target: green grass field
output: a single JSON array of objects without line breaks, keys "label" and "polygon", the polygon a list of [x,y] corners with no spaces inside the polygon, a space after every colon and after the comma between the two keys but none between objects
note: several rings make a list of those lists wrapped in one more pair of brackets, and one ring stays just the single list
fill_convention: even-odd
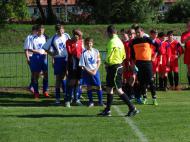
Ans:
[{"label": "green grass field", "polygon": [[[126,106],[118,100],[118,96],[115,96],[114,105],[112,108],[112,117],[97,117],[96,115],[103,107],[97,107],[89,108],[85,106],[79,107],[74,106],[70,108],[66,108],[62,106],[54,106],[54,98],[46,99],[42,98],[39,102],[35,102],[30,94],[24,91],[15,91],[18,93],[7,91],[0,91],[0,102],[0,142],[73,142],[139,142],[143,141],[156,142],[189,142],[190,137],[189,133],[190,127],[189,123],[190,121],[190,113],[189,109],[190,107],[189,98],[190,96],[189,91],[169,92],[158,92],[158,96],[159,106],[151,106],[151,99],[149,99],[150,105],[137,105],[137,108],[142,112],[133,118],[127,118],[123,115],[127,112]],[[85,94],[82,96],[86,97]]]}]

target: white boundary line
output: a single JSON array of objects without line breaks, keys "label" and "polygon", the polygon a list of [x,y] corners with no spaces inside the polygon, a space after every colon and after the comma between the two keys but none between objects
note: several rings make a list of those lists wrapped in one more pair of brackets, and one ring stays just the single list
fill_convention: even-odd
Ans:
[{"label": "white boundary line", "polygon": [[[141,142],[148,142],[148,140],[145,136],[140,130],[134,123],[132,120],[132,119],[125,117],[123,117],[125,121],[131,128],[135,133]],[[120,110],[117,106],[113,106],[113,107],[119,115],[123,116],[126,115],[122,112]]]}]

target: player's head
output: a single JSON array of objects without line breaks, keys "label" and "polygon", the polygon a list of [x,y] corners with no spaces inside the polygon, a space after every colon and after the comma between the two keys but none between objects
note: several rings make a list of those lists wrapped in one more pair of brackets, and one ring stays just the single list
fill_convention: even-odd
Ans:
[{"label": "player's head", "polygon": [[163,41],[165,40],[165,33],[163,32],[159,32],[158,34],[158,38]]},{"label": "player's head", "polygon": [[77,40],[82,39],[82,33],[80,29],[75,29],[72,31],[73,37],[76,41]]},{"label": "player's head", "polygon": [[109,38],[112,38],[114,34],[117,34],[117,31],[114,25],[109,25],[107,28],[107,34]]},{"label": "player's head", "polygon": [[157,38],[158,34],[158,33],[157,29],[153,29],[151,30],[150,31],[150,35],[152,39],[153,39]]},{"label": "player's head", "polygon": [[131,28],[132,29],[137,30],[135,29],[139,28],[139,25],[136,23],[132,25]]},{"label": "player's head", "polygon": [[43,35],[45,30],[43,25],[39,24],[38,26],[37,24],[37,34],[39,35]]},{"label": "player's head", "polygon": [[58,35],[62,35],[64,33],[64,29],[63,25],[59,24],[56,24],[55,27],[55,31],[56,31]]},{"label": "player's head", "polygon": [[167,34],[168,40],[171,41],[173,40],[174,36],[174,32],[172,31],[168,31]]},{"label": "player's head", "polygon": [[144,36],[144,29],[142,27],[138,27],[135,29],[136,35],[136,37],[141,38]]},{"label": "player's head", "polygon": [[187,30],[190,31],[190,20],[188,20],[186,24]]},{"label": "player's head", "polygon": [[85,40],[85,45],[87,49],[89,49],[93,47],[93,39],[91,37],[87,37]]},{"label": "player's head", "polygon": [[128,40],[128,33],[126,29],[121,29],[120,32],[123,40]]},{"label": "player's head", "polygon": [[129,39],[134,39],[136,35],[136,34],[135,30],[131,28],[132,29],[130,29],[127,31]]}]

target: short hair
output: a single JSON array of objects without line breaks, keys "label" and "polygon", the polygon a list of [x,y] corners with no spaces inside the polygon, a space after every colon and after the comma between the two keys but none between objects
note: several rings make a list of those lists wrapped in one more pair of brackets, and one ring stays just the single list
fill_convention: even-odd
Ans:
[{"label": "short hair", "polygon": [[73,29],[72,33],[74,34],[72,35],[77,35],[81,38],[82,37],[82,33],[80,29]]},{"label": "short hair", "polygon": [[158,33],[157,29],[153,29],[149,31],[151,32],[150,33],[154,34]]},{"label": "short hair", "polygon": [[127,34],[128,33],[127,29],[122,28],[122,29],[119,31],[124,33]]},{"label": "short hair", "polygon": [[164,32],[160,32],[159,34],[158,32],[158,37],[160,38],[165,36],[165,33]]},{"label": "short hair", "polygon": [[38,30],[43,28],[45,27],[41,24],[40,24],[36,26],[37,31]]},{"label": "short hair", "polygon": [[135,29],[131,28],[127,31],[128,34],[132,34],[135,33]]},{"label": "short hair", "polygon": [[57,31],[61,29],[61,28],[65,28],[62,26],[64,25],[58,24],[55,25],[55,30]]},{"label": "short hair", "polygon": [[114,25],[109,25],[107,28],[107,32],[111,34],[117,33],[117,31]]},{"label": "short hair", "polygon": [[135,25],[134,23],[131,27],[131,29],[135,29],[136,30],[139,26],[137,23]]},{"label": "short hair", "polygon": [[93,42],[94,41],[93,38],[89,37],[85,38],[85,43],[89,42]]},{"label": "short hair", "polygon": [[144,31],[145,30],[141,27],[140,26],[136,27],[135,31],[140,30],[140,31]]},{"label": "short hair", "polygon": [[172,31],[168,31],[167,33],[168,37],[169,35],[173,35],[174,32]]}]

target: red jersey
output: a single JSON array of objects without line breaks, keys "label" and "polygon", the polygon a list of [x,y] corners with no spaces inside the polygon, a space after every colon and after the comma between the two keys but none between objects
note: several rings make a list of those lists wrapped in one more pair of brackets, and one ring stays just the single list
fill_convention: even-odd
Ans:
[{"label": "red jersey", "polygon": [[124,45],[125,48],[126,58],[127,61],[130,61],[131,57],[131,54],[130,45],[132,41],[133,40],[130,40],[126,41],[122,41]]},{"label": "red jersey", "polygon": [[83,43],[82,39],[77,41],[70,39],[66,41],[66,46],[68,54],[68,56],[73,56],[79,59],[80,59],[81,53],[82,55],[82,49],[83,51],[82,46],[83,45],[82,41]]},{"label": "red jersey", "polygon": [[[184,58],[184,63],[188,65],[190,64],[190,58],[189,60],[190,52],[190,40],[188,40],[185,44]],[[183,44],[184,40],[185,40],[190,37],[190,32],[184,32],[181,37],[181,41]]]},{"label": "red jersey", "polygon": [[173,40],[172,42],[166,41],[168,42],[171,53],[171,57],[170,55],[171,62],[175,60],[175,59],[179,59],[175,57],[182,55],[184,51],[183,50],[182,46],[180,44],[177,40]]}]

